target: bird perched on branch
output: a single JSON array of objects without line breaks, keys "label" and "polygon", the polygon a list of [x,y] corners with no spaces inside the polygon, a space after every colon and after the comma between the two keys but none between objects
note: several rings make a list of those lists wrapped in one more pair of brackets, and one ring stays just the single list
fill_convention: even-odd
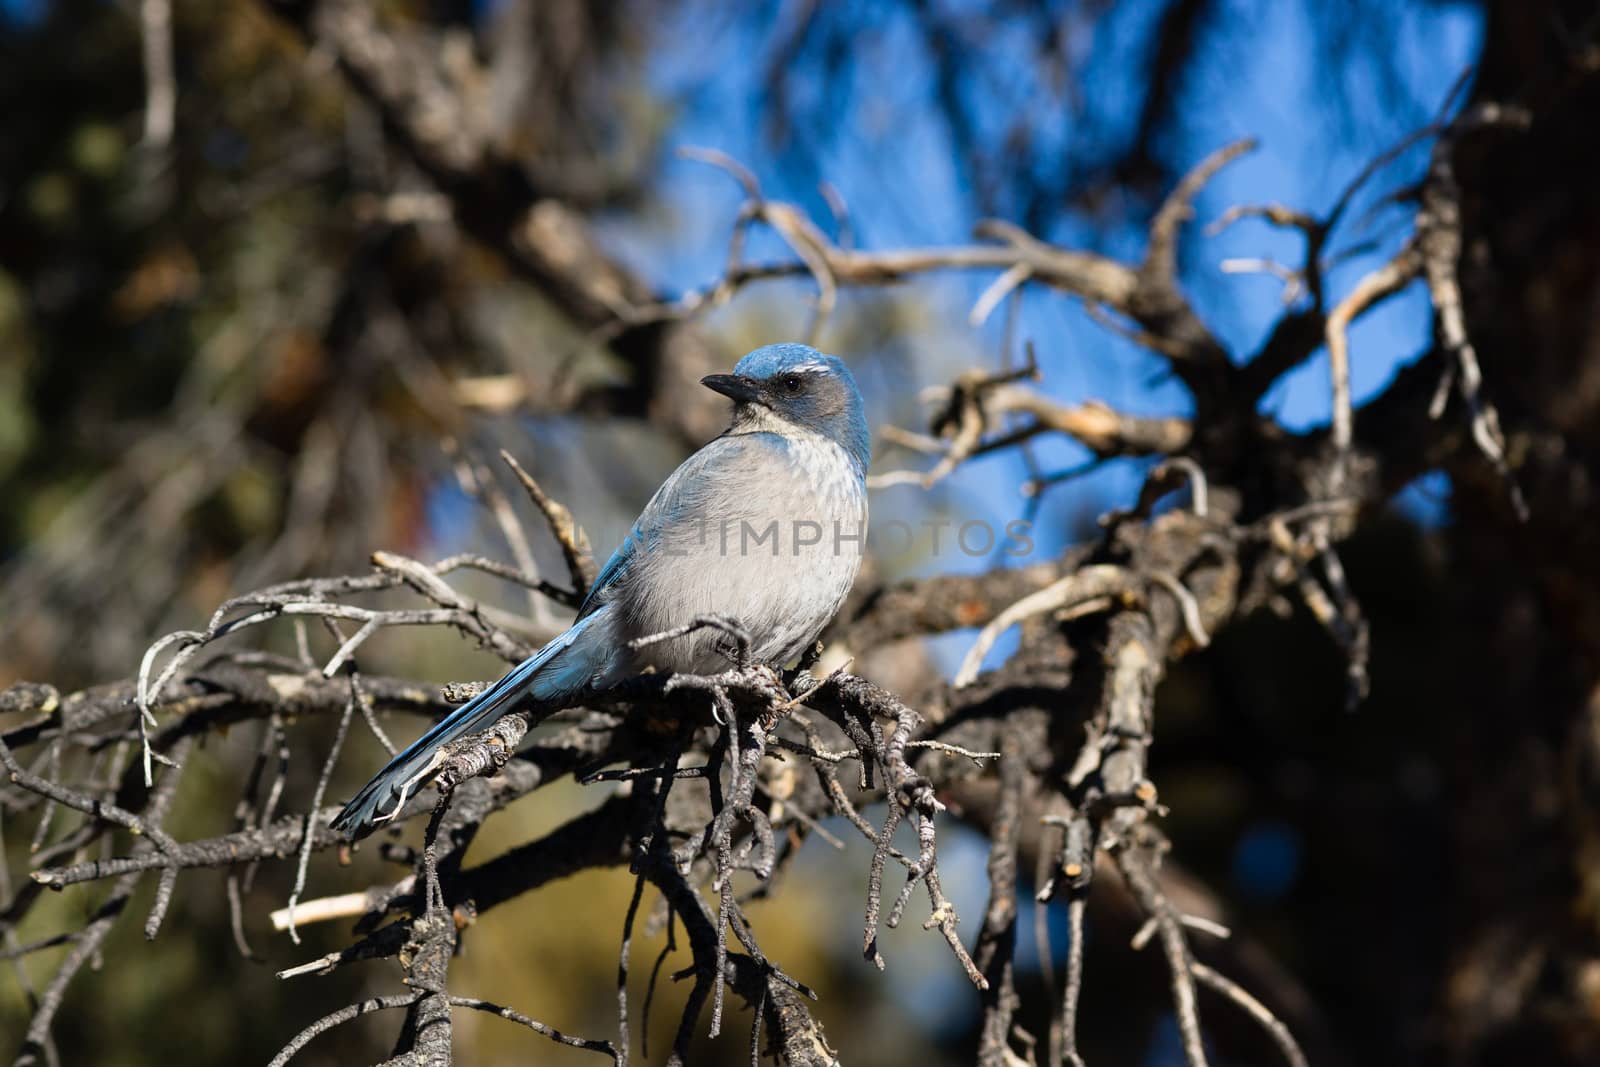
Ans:
[{"label": "bird perched on branch", "polygon": [[837,611],[855,578],[864,546],[867,510],[864,476],[871,446],[862,397],[845,363],[801,344],[776,344],[750,351],[729,374],[708,375],[701,382],[734,402],[730,428],[687,459],[657,490],[621,546],[601,570],[573,625],[398,755],[348,803],[331,825],[358,838],[398,813],[411,793],[439,769],[445,745],[483,730],[523,705],[556,704],[651,668],[663,671],[709,673],[724,669],[730,657],[730,627],[702,627],[658,641],[642,641],[709,616],[737,620],[752,660],[781,664],[801,655]]}]

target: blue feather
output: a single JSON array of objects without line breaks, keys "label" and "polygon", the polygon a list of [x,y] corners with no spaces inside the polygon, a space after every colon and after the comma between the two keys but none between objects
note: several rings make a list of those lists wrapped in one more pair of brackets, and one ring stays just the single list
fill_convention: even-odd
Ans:
[{"label": "blue feather", "polygon": [[577,618],[582,620],[600,607],[604,600],[603,594],[619,581],[624,576],[631,561],[637,544],[644,537],[640,526],[637,522],[622,543],[599,572],[593,585],[579,607]]},{"label": "blue feather", "polygon": [[[595,667],[594,657],[583,655],[584,647],[573,648],[579,637],[605,615],[603,610],[588,615],[523,662],[483,692],[447,716],[397,756],[348,803],[330,825],[357,838],[371,832],[381,822],[396,813],[405,796],[430,767],[437,752],[452,741],[487,728],[525,699],[545,703],[569,697],[587,685]],[[561,657],[570,648],[581,654]]]}]

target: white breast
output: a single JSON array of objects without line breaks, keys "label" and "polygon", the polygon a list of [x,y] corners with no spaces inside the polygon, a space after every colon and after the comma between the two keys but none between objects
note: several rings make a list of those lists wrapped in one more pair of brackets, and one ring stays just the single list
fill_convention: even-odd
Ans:
[{"label": "white breast", "polygon": [[[661,538],[624,594],[628,627],[636,636],[664,631],[705,613],[737,618],[751,634],[754,654],[761,661],[786,663],[806,648],[837,611],[854,580],[865,545],[867,511],[865,493],[848,454],[837,444],[817,434],[795,434],[791,427],[783,450],[774,449],[720,477],[714,491],[707,492],[700,521],[676,525]],[[703,672],[725,669],[728,660],[715,647],[722,639],[714,632],[650,648],[643,661],[660,669]]]}]

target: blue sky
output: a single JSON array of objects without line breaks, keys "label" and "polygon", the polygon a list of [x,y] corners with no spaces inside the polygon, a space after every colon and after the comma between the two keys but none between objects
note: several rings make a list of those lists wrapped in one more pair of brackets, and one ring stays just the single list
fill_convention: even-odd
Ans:
[{"label": "blue sky", "polygon": [[[1253,352],[1282,312],[1281,284],[1269,275],[1220,273],[1223,259],[1264,257],[1295,265],[1302,254],[1298,236],[1248,219],[1211,238],[1202,228],[1232,204],[1273,202],[1323,212],[1366,161],[1425,122],[1478,51],[1482,17],[1474,6],[1396,5],[1389,24],[1398,94],[1384,85],[1372,63],[1306,64],[1316,27],[1303,4],[1235,0],[1186,84],[1185,127],[1176,155],[1187,166],[1232,139],[1255,137],[1261,146],[1223,171],[1202,194],[1183,246],[1184,283],[1201,315],[1236,353]],[[771,197],[799,202],[830,232],[833,224],[810,174],[825,174],[849,203],[861,248],[966,244],[977,216],[942,121],[927,107],[929,70],[919,49],[889,24],[872,37],[876,60],[891,74],[865,91],[859,73],[843,135],[829,141],[813,170],[796,179],[756,121],[766,42],[737,20],[698,21],[679,29],[685,47],[658,52],[649,78],[664,97],[682,102],[667,143],[718,148],[751,167]],[[1037,343],[1049,393],[1069,403],[1095,398],[1137,413],[1185,413],[1188,404],[1180,386],[1161,379],[1162,361],[1092,322],[1075,300],[1039,289],[1025,296],[1015,335]],[[726,175],[702,164],[670,158],[663,165],[656,213],[611,221],[605,231],[619,253],[669,294],[704,284],[718,275],[741,194]],[[1079,111],[1064,118],[1064,136],[1107,136],[1138,110],[1142,86],[1129,75],[1129,52],[1143,46],[1153,5],[1120,5],[1093,27]],[[925,381],[864,381],[897,396],[972,362],[997,363],[1005,315],[998,311],[983,330],[969,330],[963,317],[993,275],[949,276],[926,282],[918,291],[939,314],[926,335],[904,341],[956,352],[919,362]],[[1352,331],[1352,383],[1357,404],[1374,395],[1429,343],[1427,295],[1416,287],[1365,317]],[[1427,161],[1423,144],[1378,177],[1355,205],[1334,251],[1371,239],[1377,246],[1331,272],[1332,299],[1394,253],[1409,223],[1403,210],[1391,209],[1363,231],[1353,225],[1378,198],[1415,180]],[[1003,457],[972,465],[949,481],[962,513],[1003,517],[1019,511],[1020,460]],[[1323,425],[1331,415],[1327,357],[1323,352],[1271,390],[1262,407],[1293,430]],[[1141,475],[1135,464],[1116,464],[1057,492],[1054,509],[1102,509],[1133,492]],[[1087,220],[1067,215],[1048,237],[1067,246],[1096,248],[1133,261],[1143,252],[1142,234],[1132,227],[1105,233]],[[807,323],[809,287],[794,282],[741,297],[799,334]],[[1045,470],[1072,467],[1087,456],[1068,441],[1050,441],[1039,449]],[[1428,493],[1401,501],[1419,519],[1441,519],[1438,482]],[[757,236],[747,246],[750,259],[783,257],[776,239]],[[916,464],[917,458],[896,453],[879,468]],[[800,76],[794,93],[821,92]]]}]

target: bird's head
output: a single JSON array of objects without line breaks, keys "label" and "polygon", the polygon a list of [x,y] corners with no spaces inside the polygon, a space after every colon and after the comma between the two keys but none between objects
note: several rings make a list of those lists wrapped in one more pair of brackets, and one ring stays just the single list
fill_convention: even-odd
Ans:
[{"label": "bird's head", "polygon": [[731,375],[717,374],[702,378],[702,384],[735,401],[733,428],[792,434],[803,431],[818,434],[841,444],[864,472],[870,455],[869,434],[862,397],[851,373],[842,360],[801,344],[785,343],[756,348],[739,361]]}]

